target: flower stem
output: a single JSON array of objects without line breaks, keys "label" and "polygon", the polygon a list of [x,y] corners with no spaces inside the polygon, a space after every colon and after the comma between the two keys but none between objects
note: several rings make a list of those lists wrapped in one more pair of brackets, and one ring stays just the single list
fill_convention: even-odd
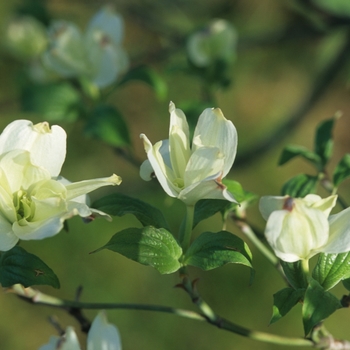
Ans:
[{"label": "flower stem", "polygon": [[190,244],[191,235],[192,231],[194,214],[194,206],[192,205],[193,206],[188,205],[187,207],[186,205],[186,213],[185,224],[181,232],[180,233],[180,238],[179,236],[181,246],[183,250],[183,253],[187,253],[186,252]]},{"label": "flower stem", "polygon": [[309,275],[309,261],[308,259],[305,259],[301,260],[301,267],[303,272],[306,277]]},{"label": "flower stem", "polygon": [[61,299],[47,295],[31,288],[25,288],[19,285],[17,285],[12,287],[9,291],[15,293],[23,299],[32,303],[42,305],[67,309],[123,309],[149,311],[160,312],[167,313],[199,321],[203,321],[222,329],[255,340],[273,344],[279,344],[287,346],[300,346],[313,347],[314,343],[308,339],[284,337],[262,332],[253,331],[235,324],[214,314],[210,315],[206,315],[188,310],[156,305],[131,304],[115,303],[91,303],[75,301],[70,301]]},{"label": "flower stem", "polygon": [[235,222],[242,232],[255,246],[274,266],[278,266],[279,265],[279,261],[277,257],[266,247],[256,235],[254,231],[252,229],[245,221],[238,219],[234,218]]}]

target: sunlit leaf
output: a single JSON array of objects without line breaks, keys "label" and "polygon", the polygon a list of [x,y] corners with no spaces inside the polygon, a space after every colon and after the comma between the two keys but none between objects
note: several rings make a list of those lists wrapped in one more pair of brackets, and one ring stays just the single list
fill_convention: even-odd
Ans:
[{"label": "sunlit leaf", "polygon": [[178,270],[181,266],[179,259],[182,254],[182,250],[178,243],[170,232],[164,229],[158,229],[151,226],[140,228],[129,228],[116,233],[107,244],[93,252],[97,252],[106,249],[116,252],[128,258],[141,264],[151,266],[158,270],[162,274],[169,274]]},{"label": "sunlit leaf", "polygon": [[55,288],[59,288],[60,284],[58,279],[54,272],[38,257],[33,254],[26,252],[22,247],[16,246],[8,251],[1,254],[0,261],[0,282],[3,287],[8,287],[14,284],[21,284],[25,287],[36,285],[49,285]]},{"label": "sunlit leaf", "polygon": [[336,254],[320,254],[318,260],[317,264],[314,269],[312,276],[326,291],[332,288],[342,280],[350,277],[350,252],[346,253]]}]

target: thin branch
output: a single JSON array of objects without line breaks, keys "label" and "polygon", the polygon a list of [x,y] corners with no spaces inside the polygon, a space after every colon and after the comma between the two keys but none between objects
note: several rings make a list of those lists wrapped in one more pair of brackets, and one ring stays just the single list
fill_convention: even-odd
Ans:
[{"label": "thin branch", "polygon": [[307,339],[284,337],[262,332],[253,331],[235,324],[225,319],[218,316],[211,311],[206,310],[206,306],[211,310],[207,304],[200,298],[196,298],[192,293],[193,300],[200,308],[205,310],[207,315],[188,310],[156,305],[131,304],[115,303],[88,303],[84,302],[63,300],[40,292],[31,288],[25,288],[20,285],[16,285],[7,290],[17,295],[22,299],[33,304],[49,306],[69,310],[70,308],[81,309],[122,309],[159,312],[171,314],[199,321],[204,321],[221,329],[247,337],[254,340],[275,344],[280,344],[292,346],[302,346],[313,347],[313,342]]}]

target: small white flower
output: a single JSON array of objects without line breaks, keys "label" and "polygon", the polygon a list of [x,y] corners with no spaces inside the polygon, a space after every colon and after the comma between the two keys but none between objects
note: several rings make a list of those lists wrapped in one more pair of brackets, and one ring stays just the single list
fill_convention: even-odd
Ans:
[{"label": "small white flower", "polygon": [[56,235],[62,228],[65,220],[75,215],[79,215],[83,217],[89,217],[94,213],[106,215],[89,207],[86,203],[86,194],[100,187],[120,184],[121,180],[116,174],[110,177],[83,181],[72,183],[58,176],[65,159],[66,151],[66,133],[62,128],[56,125],[50,129],[49,124],[45,122],[34,125],[28,120],[17,120],[8,125],[0,136],[0,250],[6,251],[12,248],[20,239],[25,240],[40,239]]},{"label": "small white flower", "polygon": [[342,253],[350,251],[350,207],[334,215],[330,215],[332,208],[336,205],[337,196],[331,196],[323,199],[317,195],[310,194],[303,198],[280,197],[266,196],[261,198],[259,207],[262,215],[267,222],[265,231],[265,235],[269,243],[277,256],[282,260],[288,262],[293,262],[304,259],[306,260],[319,253]]},{"label": "small white flower", "polygon": [[64,77],[86,77],[99,87],[102,88],[107,86],[114,82],[119,76],[127,70],[129,64],[127,55],[121,45],[123,34],[123,20],[118,14],[114,13],[111,7],[106,6],[99,11],[91,20],[84,35],[73,23],[65,21],[54,21],[49,30],[50,46],[43,56],[43,61],[46,67],[50,68],[58,74]]},{"label": "small white flower", "polygon": [[225,118],[220,109],[206,109],[199,117],[191,146],[189,135],[189,128],[184,113],[171,102],[169,107],[170,117],[169,139],[152,144],[144,134],[139,135],[143,140],[148,159],[141,165],[140,174],[144,180],[150,180],[153,172],[168,196],[179,198],[188,205],[194,205],[199,199],[225,199],[236,203],[232,195],[222,183],[222,179],[228,174],[234,162],[237,146],[237,133],[233,123]]},{"label": "small white flower", "polygon": [[[100,311],[94,320],[89,331],[87,339],[87,350],[122,350],[120,336],[118,330],[114,325],[108,323],[106,316],[104,311]],[[72,327],[68,327],[64,335],[60,337],[56,336],[51,336],[49,343],[40,347],[39,350],[81,350],[77,337],[77,336]]]},{"label": "small white flower", "polygon": [[235,52],[237,40],[237,34],[233,26],[225,20],[221,19],[214,19],[208,26],[201,30],[196,32],[189,37],[187,44],[187,50],[189,58],[193,64],[199,67],[205,67],[211,65],[217,60],[222,60],[227,62],[232,61],[235,56]]}]

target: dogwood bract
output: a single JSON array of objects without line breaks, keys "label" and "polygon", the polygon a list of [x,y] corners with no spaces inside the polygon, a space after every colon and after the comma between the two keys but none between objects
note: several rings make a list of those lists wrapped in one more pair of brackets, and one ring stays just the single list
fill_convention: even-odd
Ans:
[{"label": "dogwood bract", "polygon": [[[117,328],[113,325],[108,323],[105,313],[101,310],[95,318],[92,324],[87,337],[87,350],[122,350],[120,336]],[[81,350],[77,336],[73,328],[68,326],[65,333],[62,337],[54,336],[51,337],[49,343],[40,347],[39,350]]]},{"label": "dogwood bract", "polygon": [[6,251],[12,248],[19,240],[41,239],[55,235],[62,229],[65,220],[75,215],[83,217],[90,217],[93,213],[106,215],[99,211],[89,208],[86,202],[86,194],[102,186],[117,185],[121,184],[121,178],[116,175],[106,178],[102,178],[71,183],[67,180],[58,176],[65,159],[66,151],[66,133],[61,127],[54,125],[51,129],[47,122],[40,123],[35,125],[27,120],[17,120],[8,125],[0,136],[0,250]]},{"label": "dogwood bract", "polygon": [[323,199],[317,195],[311,194],[303,198],[292,198],[288,196],[281,197],[267,196],[261,198],[259,206],[262,215],[267,222],[265,231],[265,235],[269,243],[277,256],[282,260],[288,262],[293,262],[304,259],[306,260],[319,253],[342,253],[350,251],[350,207],[334,215],[329,215],[332,209],[336,205],[337,196],[331,196]]},{"label": "dogwood bract", "polygon": [[141,165],[140,174],[144,180],[150,180],[153,172],[168,196],[180,198],[186,205],[194,205],[199,199],[225,199],[232,202],[236,202],[233,196],[222,183],[222,179],[227,175],[233,164],[235,158],[237,146],[237,133],[233,123],[225,118],[220,109],[205,109],[199,118],[193,135],[192,147],[189,138],[189,129],[185,114],[171,102],[169,107],[170,117],[169,139],[160,141],[153,145],[145,134],[139,135],[143,140],[148,159]]},{"label": "dogwood bract", "polygon": [[115,81],[128,67],[128,57],[121,45],[123,34],[123,22],[122,17],[115,13],[110,7],[106,6],[99,11],[91,20],[84,35],[75,24],[66,21],[60,20],[53,22],[49,29],[49,48],[43,55],[43,61],[45,66],[63,77],[79,77],[83,76],[87,77],[100,88],[106,87]]}]

